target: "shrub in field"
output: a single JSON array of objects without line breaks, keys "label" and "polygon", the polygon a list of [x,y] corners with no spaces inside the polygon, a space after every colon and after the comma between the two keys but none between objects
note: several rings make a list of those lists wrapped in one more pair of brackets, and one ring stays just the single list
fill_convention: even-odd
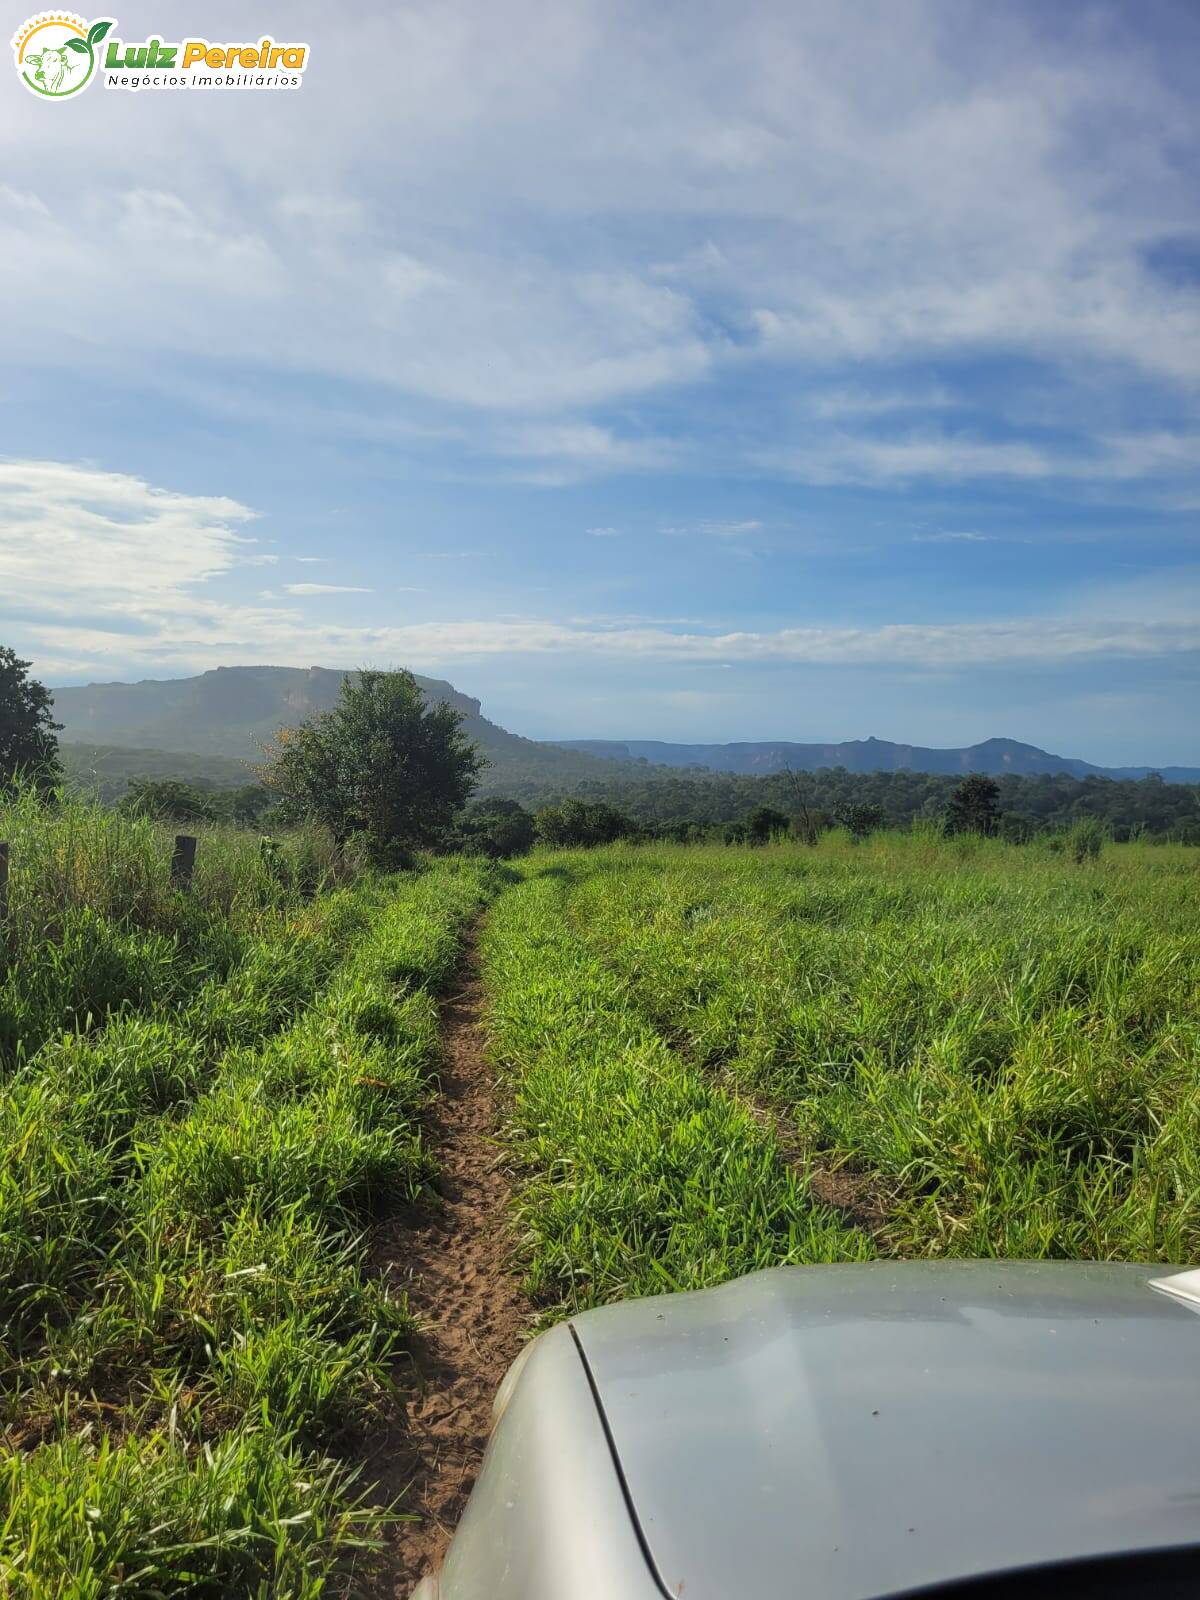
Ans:
[{"label": "shrub in field", "polygon": [[1103,826],[1094,818],[1083,818],[1073,826],[1068,836],[1068,847],[1074,861],[1078,864],[1096,860],[1100,855],[1105,836]]},{"label": "shrub in field", "polygon": [[866,803],[851,803],[839,807],[834,814],[838,824],[846,829],[852,839],[860,843],[883,825],[883,810],[877,805]]},{"label": "shrub in field", "polygon": [[612,806],[603,802],[591,803],[569,798],[559,805],[547,807],[537,813],[536,820],[537,837],[542,842],[555,848],[592,847],[632,835],[637,829],[629,818]]},{"label": "shrub in field", "polygon": [[121,803],[121,809],[135,815],[145,815],[161,821],[187,822],[216,821],[219,814],[207,793],[184,781],[173,779],[132,779]]},{"label": "shrub in field", "polygon": [[773,840],[782,838],[788,831],[790,820],[787,814],[769,807],[759,807],[751,815],[747,824],[747,836],[750,843],[761,846]]},{"label": "shrub in field", "polygon": [[496,798],[478,802],[467,810],[458,827],[466,853],[482,855],[495,860],[509,859],[526,854],[532,849],[537,834],[534,816],[516,801]]}]

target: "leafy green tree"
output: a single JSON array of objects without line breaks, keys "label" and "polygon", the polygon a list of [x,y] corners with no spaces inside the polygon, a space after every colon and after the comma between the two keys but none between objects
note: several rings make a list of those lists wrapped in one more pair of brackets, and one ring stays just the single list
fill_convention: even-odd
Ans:
[{"label": "leafy green tree", "polygon": [[218,813],[212,797],[194,786],[180,780],[133,779],[129,783],[119,809],[133,814],[150,816],[157,819],[183,822],[216,820]]},{"label": "leafy green tree", "polygon": [[994,836],[998,831],[1000,823],[1000,789],[996,781],[988,776],[976,773],[968,776],[958,784],[947,802],[944,820],[945,832],[950,835],[969,832],[985,836]]},{"label": "leafy green tree", "polygon": [[453,820],[474,789],[483,760],[461,731],[462,714],[443,703],[428,709],[412,673],[365,670],[345,677],[335,709],[292,728],[281,728],[260,772],[261,780],[280,796],[283,820],[309,816],[325,824],[340,847],[353,839],[361,842],[373,864],[388,868],[407,865],[415,849],[435,847],[451,836]]},{"label": "leafy green tree", "polygon": [[518,801],[498,799],[478,801],[468,809],[460,825],[463,849],[468,853],[487,856],[492,859],[507,859],[528,853],[532,848],[536,837],[535,818]]},{"label": "leafy green tree", "polygon": [[544,808],[535,818],[538,838],[549,845],[560,848],[591,847],[612,842],[636,833],[636,825],[618,809],[604,802],[589,803],[576,799],[567,799],[558,805]]},{"label": "leafy green tree", "polygon": [[760,806],[753,811],[749,817],[747,829],[750,844],[760,846],[785,835],[790,825],[790,819],[787,814],[768,806]]},{"label": "leafy green tree", "polygon": [[877,804],[869,802],[863,803],[846,802],[837,807],[834,814],[837,822],[848,831],[855,842],[861,842],[883,825],[885,819],[883,809]]},{"label": "leafy green tree", "polygon": [[19,659],[11,648],[0,646],[0,792],[11,787],[20,778],[31,781],[42,791],[52,790],[61,779],[57,735],[61,728],[52,718],[53,697],[45,686],[28,676],[30,662]]},{"label": "leafy green tree", "polygon": [[261,784],[248,784],[233,788],[211,790],[211,803],[218,817],[241,826],[254,827],[262,825],[277,802],[271,791]]}]

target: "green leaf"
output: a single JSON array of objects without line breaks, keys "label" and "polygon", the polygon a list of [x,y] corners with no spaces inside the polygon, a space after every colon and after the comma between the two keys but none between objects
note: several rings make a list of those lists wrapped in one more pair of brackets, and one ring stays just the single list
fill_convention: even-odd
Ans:
[{"label": "green leaf", "polygon": [[113,25],[112,20],[105,20],[94,23],[88,31],[87,40],[90,45],[94,45],[104,38]]},{"label": "green leaf", "polygon": [[76,37],[72,37],[66,41],[66,47],[81,53],[87,53],[89,48],[87,44],[82,40]]}]

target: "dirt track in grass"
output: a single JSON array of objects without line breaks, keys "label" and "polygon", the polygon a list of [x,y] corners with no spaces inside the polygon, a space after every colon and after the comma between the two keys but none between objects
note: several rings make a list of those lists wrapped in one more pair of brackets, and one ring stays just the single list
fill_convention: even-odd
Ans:
[{"label": "dirt track in grass", "polygon": [[866,1178],[845,1168],[836,1168],[807,1151],[796,1130],[782,1112],[765,1099],[748,1092],[726,1073],[719,1078],[725,1091],[751,1114],[758,1123],[774,1135],[782,1159],[807,1181],[813,1198],[841,1216],[844,1222],[874,1237],[881,1245],[886,1243],[887,1209],[885,1202]]},{"label": "dirt track in grass", "polygon": [[440,1560],[474,1483],[488,1438],[492,1400],[507,1367],[519,1351],[533,1314],[510,1263],[507,1212],[510,1189],[496,1137],[500,1113],[499,1093],[482,1053],[482,985],[473,938],[441,1011],[442,1062],[437,1093],[424,1120],[425,1136],[439,1168],[432,1195],[378,1231],[371,1255],[396,1287],[405,1286],[421,1329],[394,1373],[400,1399],[373,1439],[364,1481],[379,1483],[379,1494],[419,1521],[398,1523],[390,1534],[383,1575],[374,1593],[402,1597]]}]

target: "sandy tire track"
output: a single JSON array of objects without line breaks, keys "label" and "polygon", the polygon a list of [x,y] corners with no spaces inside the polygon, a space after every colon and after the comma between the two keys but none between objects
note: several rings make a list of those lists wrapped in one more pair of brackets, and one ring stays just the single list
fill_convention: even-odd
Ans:
[{"label": "sandy tire track", "polygon": [[378,1229],[372,1243],[372,1261],[396,1287],[405,1287],[421,1328],[394,1370],[399,1400],[369,1439],[364,1481],[378,1483],[378,1495],[421,1520],[397,1525],[390,1533],[382,1573],[370,1593],[406,1599],[412,1586],[441,1558],[474,1482],[488,1438],[492,1399],[506,1368],[519,1351],[533,1314],[511,1265],[507,1220],[510,1189],[497,1139],[501,1103],[494,1076],[483,1058],[482,987],[475,936],[471,936],[441,1012],[442,1059],[437,1092],[423,1119],[426,1140],[440,1168],[430,1196]]}]

